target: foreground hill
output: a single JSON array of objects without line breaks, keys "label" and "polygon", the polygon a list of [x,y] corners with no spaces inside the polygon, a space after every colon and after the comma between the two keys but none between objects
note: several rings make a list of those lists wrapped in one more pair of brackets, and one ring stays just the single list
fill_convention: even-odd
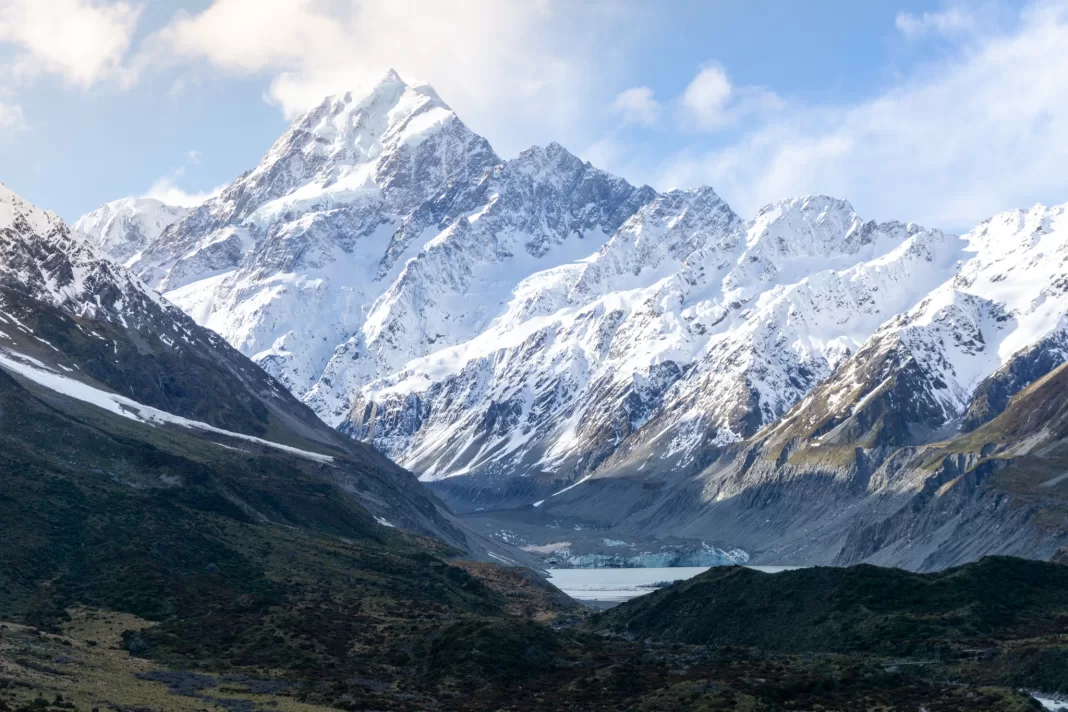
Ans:
[{"label": "foreground hill", "polygon": [[928,575],[864,565],[848,568],[813,568],[770,574],[739,567],[713,568],[702,575],[639,598],[599,615],[591,625],[596,630],[668,642],[719,646],[738,645],[782,653],[834,653],[933,661],[951,667],[959,676],[999,676],[1009,684],[1068,691],[1068,566],[992,556],[976,563]]}]

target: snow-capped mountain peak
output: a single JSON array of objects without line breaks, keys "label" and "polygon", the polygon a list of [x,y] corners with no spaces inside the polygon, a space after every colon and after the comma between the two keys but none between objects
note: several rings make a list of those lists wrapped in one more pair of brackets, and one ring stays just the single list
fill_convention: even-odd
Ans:
[{"label": "snow-capped mountain peak", "polygon": [[349,92],[331,96],[293,123],[253,169],[151,241],[130,264],[134,271],[205,325],[211,327],[338,423],[348,411],[353,393],[369,379],[388,374],[411,359],[475,335],[505,312],[515,284],[545,267],[582,258],[599,249],[618,227],[656,194],[598,170],[555,143],[529,149],[513,160],[502,161],[483,138],[471,132],[429,85],[407,83],[391,71],[366,95]]},{"label": "snow-capped mountain peak", "polygon": [[41,210],[12,191],[0,182],[0,230],[7,229],[20,229],[31,230],[37,233],[44,234],[50,233],[62,223],[59,218],[54,212]]},{"label": "snow-capped mountain peak", "polygon": [[124,264],[137,257],[146,246],[158,237],[168,226],[192,212],[190,208],[172,205],[155,198],[142,197],[138,198],[126,198],[112,201],[81,217],[73,226],[74,231],[85,237],[93,246],[116,261]]},{"label": "snow-capped mountain peak", "polygon": [[263,186],[263,199],[251,220],[264,225],[286,211],[296,211],[325,202],[340,203],[406,189],[411,182],[441,182],[468,163],[472,153],[485,152],[488,164],[497,162],[485,141],[471,133],[428,84],[407,85],[392,69],[365,97],[348,92],[331,96],[295,122],[245,180],[253,186]]},{"label": "snow-capped mountain peak", "polygon": [[243,263],[259,262],[261,275],[303,250],[295,237],[315,234],[317,244],[306,257],[321,264],[335,260],[329,253],[333,246],[350,252],[355,242],[383,229],[384,223],[414,231],[439,218],[427,202],[448,192],[449,186],[474,180],[500,161],[486,140],[470,131],[428,85],[407,85],[392,71],[365,96],[349,92],[331,96],[295,121],[265,154],[258,165],[155,239],[131,265],[151,285],[166,292],[229,273]]}]

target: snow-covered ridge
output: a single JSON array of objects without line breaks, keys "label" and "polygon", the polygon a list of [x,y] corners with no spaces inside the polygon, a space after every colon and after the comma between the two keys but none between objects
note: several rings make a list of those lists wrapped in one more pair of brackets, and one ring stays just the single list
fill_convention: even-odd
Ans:
[{"label": "snow-covered ridge", "polygon": [[14,229],[22,231],[27,231],[31,230],[37,233],[45,234],[50,232],[61,224],[61,220],[55,213],[42,210],[25,200],[4,185],[0,182],[0,230],[7,229]]},{"label": "snow-covered ridge", "polygon": [[474,339],[412,361],[395,374],[369,383],[360,392],[348,426],[430,480],[471,473],[513,474],[547,471],[566,483],[588,475],[620,447],[651,439],[659,450],[657,470],[684,465],[708,440],[731,443],[781,415],[848,356],[885,320],[913,304],[946,278],[966,244],[957,237],[911,225],[864,223],[846,202],[818,196],[768,206],[753,222],[743,222],[709,188],[661,195],[630,218],[596,254],[531,276],[518,285],[508,311]]},{"label": "snow-covered ridge", "polygon": [[960,263],[944,281],[910,308],[885,323],[871,338],[870,347],[898,348],[902,358],[910,360],[921,368],[928,390],[941,412],[938,421],[951,424],[965,413],[978,386],[1022,352],[1039,344],[1068,343],[1068,205],[1049,207],[1039,205],[1030,209],[997,214],[962,237],[966,247]]},{"label": "snow-covered ridge", "polygon": [[236,439],[277,450],[311,460],[324,463],[333,463],[333,457],[218,428],[205,423],[177,416],[139,403],[123,396],[97,388],[67,375],[54,371],[43,364],[27,357],[0,350],[0,367],[25,378],[52,391],[95,406],[120,416],[150,425],[170,424]]},{"label": "snow-covered ridge", "polygon": [[[527,499],[540,500],[564,483],[584,481],[598,470],[690,470],[708,448],[737,441],[776,421],[860,350],[889,337],[925,375],[942,415],[920,426],[936,429],[959,421],[979,385],[1021,352],[1040,343],[1068,343],[1068,229],[1063,206],[1000,214],[963,237],[900,223],[877,224],[860,220],[847,202],[817,196],[774,203],[745,224],[726,214],[714,221],[715,194],[692,192],[659,197],[628,220],[597,254],[532,275],[518,285],[508,311],[474,339],[414,360],[396,373],[363,386],[345,429],[371,441],[428,480],[470,475],[505,491],[508,477],[548,472],[556,481]],[[848,376],[841,377],[845,391],[829,398],[845,408],[858,408]],[[706,219],[679,230],[702,213]]]},{"label": "snow-covered ridge", "polygon": [[82,235],[72,232],[54,212],[41,210],[0,184],[0,285],[12,287],[33,298],[82,316],[94,316],[122,323],[129,319],[136,321],[146,316],[140,304],[151,304],[156,310],[171,311],[176,315],[180,313],[140,280],[96,250]]},{"label": "snow-covered ridge", "polygon": [[99,251],[117,262],[124,264],[138,257],[145,246],[157,238],[168,226],[185,217],[192,211],[188,208],[170,205],[154,198],[125,198],[107,203],[80,218],[72,227],[75,232],[84,236],[87,241]]}]

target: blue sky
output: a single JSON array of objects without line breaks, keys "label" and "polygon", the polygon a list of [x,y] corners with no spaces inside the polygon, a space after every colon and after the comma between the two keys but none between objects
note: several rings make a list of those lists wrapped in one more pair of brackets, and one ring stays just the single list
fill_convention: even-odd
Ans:
[{"label": "blue sky", "polygon": [[471,128],[486,136],[504,158],[554,139],[597,166],[660,189],[710,183],[744,216],[775,199],[813,192],[849,198],[864,217],[910,220],[959,231],[1000,210],[1068,199],[1068,0],[946,2],[941,0],[765,1],[512,0],[146,0],[0,0],[0,182],[70,220],[110,199],[147,193],[190,202],[250,169],[292,118],[330,92],[366,87],[393,66],[406,78],[430,81]]}]

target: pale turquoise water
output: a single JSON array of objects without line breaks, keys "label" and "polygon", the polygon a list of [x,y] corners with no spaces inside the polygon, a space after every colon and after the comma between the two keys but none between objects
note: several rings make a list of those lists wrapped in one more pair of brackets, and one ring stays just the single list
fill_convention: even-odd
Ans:
[{"label": "pale turquoise water", "polygon": [[[578,600],[591,600],[611,602],[622,602],[656,590],[653,584],[688,579],[706,571],[710,567],[673,567],[669,568],[609,568],[587,569],[550,569],[551,582],[570,596]],[[775,573],[800,567],[768,567],[754,566],[750,568],[770,573]]]}]

